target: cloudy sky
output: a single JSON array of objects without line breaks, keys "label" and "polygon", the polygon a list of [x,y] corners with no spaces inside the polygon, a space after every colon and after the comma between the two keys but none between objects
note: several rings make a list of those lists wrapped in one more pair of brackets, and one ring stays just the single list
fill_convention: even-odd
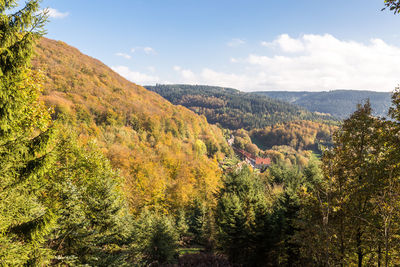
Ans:
[{"label": "cloudy sky", "polygon": [[47,27],[47,37],[63,41],[78,48],[84,53],[99,59],[126,78],[138,84],[147,85],[158,83],[182,83],[216,85],[236,88],[246,91],[266,90],[317,91],[337,89],[360,89],[382,91],[390,91],[400,83],[400,15],[396,16],[387,11],[381,11],[384,0],[243,0],[43,0],[43,7],[49,9],[50,21]]}]

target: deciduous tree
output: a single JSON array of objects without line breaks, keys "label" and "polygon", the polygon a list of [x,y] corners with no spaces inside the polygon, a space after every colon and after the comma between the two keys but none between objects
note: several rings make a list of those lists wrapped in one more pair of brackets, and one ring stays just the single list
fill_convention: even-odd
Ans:
[{"label": "deciduous tree", "polygon": [[398,0],[385,0],[385,8],[383,8],[383,10],[387,8],[388,9],[391,11],[392,11],[396,14],[400,12],[400,1]]}]

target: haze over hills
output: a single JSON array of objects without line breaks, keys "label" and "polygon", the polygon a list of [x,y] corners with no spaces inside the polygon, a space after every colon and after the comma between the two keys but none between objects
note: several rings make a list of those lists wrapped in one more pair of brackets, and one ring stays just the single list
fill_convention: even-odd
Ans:
[{"label": "haze over hills", "polygon": [[312,112],[317,112],[326,113],[340,119],[346,118],[356,110],[357,105],[369,99],[373,110],[373,115],[385,117],[391,104],[391,93],[387,92],[364,91],[358,90],[331,90],[333,91],[319,92],[310,92],[272,91],[267,91],[253,92],[253,94],[271,97],[272,98],[277,99],[301,106]]},{"label": "haze over hills", "polygon": [[159,85],[153,86],[145,86],[146,88],[159,94],[172,103],[178,105],[182,105],[192,110],[201,115],[205,115],[210,123],[218,123],[223,127],[233,130],[242,128],[248,130],[259,128],[289,121],[301,120],[325,121],[334,119],[332,117],[313,113],[299,106],[283,101],[240,91],[235,89],[212,86],[192,85],[185,85],[181,84],[171,85]]},{"label": "haze over hills", "polygon": [[126,80],[99,61],[83,54],[76,49],[62,42],[43,38],[37,46],[33,66],[42,71],[45,77],[44,89],[42,98],[47,105],[54,108],[53,119],[59,118],[64,124],[74,127],[78,133],[82,142],[95,139],[114,168],[118,168],[125,178],[124,186],[133,211],[138,211],[144,206],[156,206],[171,210],[181,207],[195,197],[202,199],[208,198],[219,185],[221,176],[217,161],[231,152],[220,128],[207,123],[206,119],[181,106],[175,106],[157,94]]}]

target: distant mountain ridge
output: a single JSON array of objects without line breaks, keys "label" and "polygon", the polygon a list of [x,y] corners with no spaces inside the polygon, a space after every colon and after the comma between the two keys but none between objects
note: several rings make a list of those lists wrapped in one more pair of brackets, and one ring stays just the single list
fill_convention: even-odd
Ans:
[{"label": "distant mountain ridge", "polygon": [[284,101],[301,106],[312,112],[317,112],[329,114],[339,119],[346,119],[351,113],[355,111],[357,105],[368,99],[370,100],[373,110],[373,114],[377,116],[386,117],[388,110],[391,105],[391,93],[387,92],[379,92],[362,90],[331,90],[333,91],[315,92],[310,92],[270,91],[252,92],[252,94],[266,96]]},{"label": "distant mountain ridge", "polygon": [[259,128],[285,122],[299,120],[325,121],[334,119],[330,116],[322,115],[310,112],[304,108],[290,103],[268,97],[240,91],[235,89],[214,86],[194,85],[177,84],[171,85],[163,85],[159,84],[155,86],[144,86],[149,90],[156,92],[175,105],[182,105],[201,115],[204,115],[211,124],[219,123],[222,127],[234,130],[242,128],[248,130]]}]

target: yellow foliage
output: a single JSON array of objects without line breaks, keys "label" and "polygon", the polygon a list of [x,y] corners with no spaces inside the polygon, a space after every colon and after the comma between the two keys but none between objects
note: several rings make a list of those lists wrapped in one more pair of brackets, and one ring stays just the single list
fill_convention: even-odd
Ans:
[{"label": "yellow foliage", "polygon": [[[124,188],[130,201],[132,212],[138,212],[146,206],[172,211],[186,204],[195,198],[212,199],[212,194],[220,184],[221,176],[217,160],[224,159],[224,152],[230,150],[219,127],[207,124],[206,119],[183,107],[173,105],[157,94],[124,79],[99,61],[82,54],[78,50],[63,43],[43,38],[36,48],[37,54],[33,62],[34,68],[42,70],[45,74],[44,93],[42,97],[46,104],[55,108],[55,117],[75,127],[82,141],[87,142],[91,139],[96,139],[103,152],[111,162],[113,167],[119,169],[125,178]],[[213,152],[207,151],[210,146]]]}]

